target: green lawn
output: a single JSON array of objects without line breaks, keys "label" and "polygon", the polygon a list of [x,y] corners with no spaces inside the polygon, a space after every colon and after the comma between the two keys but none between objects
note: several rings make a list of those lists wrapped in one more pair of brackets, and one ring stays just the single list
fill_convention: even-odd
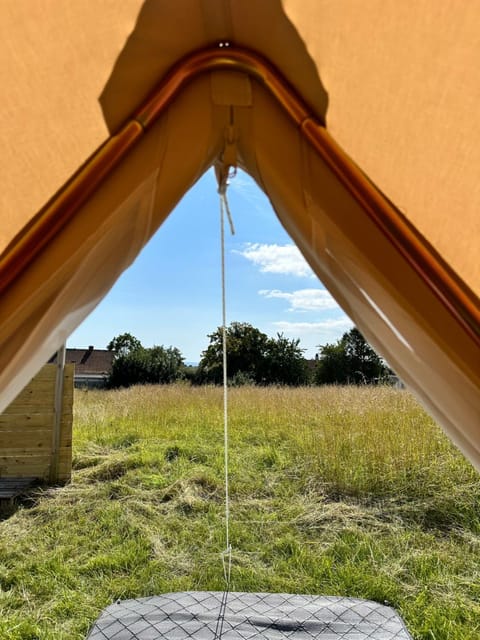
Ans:
[{"label": "green lawn", "polygon": [[[391,603],[401,614],[414,638],[424,640],[471,640],[480,638],[480,481],[476,473],[407,392],[384,388],[344,388],[268,389],[243,387],[231,389],[230,434],[231,541],[233,546],[232,589],[239,590],[356,596]],[[177,385],[169,387],[142,387],[110,392],[78,392],[75,401],[73,481],[68,487],[38,491],[33,501],[0,523],[0,639],[51,639],[80,640],[103,607],[115,600],[172,591],[223,589],[223,570],[219,553],[224,549],[222,389]]]}]

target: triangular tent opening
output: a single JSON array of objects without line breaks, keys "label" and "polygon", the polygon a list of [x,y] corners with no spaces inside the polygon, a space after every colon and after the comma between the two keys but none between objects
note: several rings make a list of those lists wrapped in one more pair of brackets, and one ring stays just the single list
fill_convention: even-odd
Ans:
[{"label": "triangular tent opening", "polygon": [[311,266],[356,325],[413,390],[469,458],[478,463],[480,339],[476,327],[476,298],[407,219],[370,183],[328,135],[319,116],[295,92],[270,63],[257,54],[228,46],[224,41],[221,46],[191,54],[161,81],[154,93],[63,189],[10,243],[3,255],[2,368],[3,404],[7,404],[40,366],[106,293],[185,192],[212,163],[221,171],[235,164],[245,169],[268,195],[279,218]]}]

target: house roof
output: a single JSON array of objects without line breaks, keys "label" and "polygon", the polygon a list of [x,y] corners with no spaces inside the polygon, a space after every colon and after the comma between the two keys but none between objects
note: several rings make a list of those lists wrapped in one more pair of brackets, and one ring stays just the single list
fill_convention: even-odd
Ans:
[{"label": "house roof", "polygon": [[[86,349],[72,348],[66,348],[66,363],[71,363],[75,364],[75,375],[100,374],[107,374],[111,371],[114,354],[113,352],[106,350],[90,347]],[[56,353],[50,360],[50,362],[56,362]]]}]

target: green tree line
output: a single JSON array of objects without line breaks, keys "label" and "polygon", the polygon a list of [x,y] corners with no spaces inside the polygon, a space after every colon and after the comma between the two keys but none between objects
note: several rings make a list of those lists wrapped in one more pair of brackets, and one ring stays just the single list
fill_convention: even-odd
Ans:
[{"label": "green tree line", "polygon": [[126,333],[116,337],[107,345],[107,349],[114,352],[112,368],[108,381],[108,386],[112,388],[127,387],[137,384],[166,384],[174,382],[183,377],[184,359],[180,351],[174,347],[155,346],[151,348],[144,348],[140,341],[129,333]]},{"label": "green tree line", "polygon": [[[280,333],[273,339],[248,323],[232,322],[226,329],[227,361],[228,381],[230,385],[252,384],[259,385],[279,385],[298,386],[312,384],[370,384],[386,381],[392,372],[387,365],[375,352],[355,327],[345,334],[335,343],[321,346],[314,362],[306,360],[299,339],[289,339]],[[136,384],[166,384],[181,380],[187,380],[194,384],[221,384],[223,380],[223,332],[221,326],[209,336],[209,345],[202,353],[198,368],[187,367],[180,351],[174,347],[155,346],[150,348],[145,348],[137,338],[126,332],[112,339],[107,348],[114,353],[112,369],[108,383],[111,388],[126,387]]]}]

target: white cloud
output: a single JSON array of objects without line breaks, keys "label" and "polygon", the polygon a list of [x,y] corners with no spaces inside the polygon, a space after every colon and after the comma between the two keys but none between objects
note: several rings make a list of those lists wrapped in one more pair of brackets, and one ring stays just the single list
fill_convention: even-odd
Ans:
[{"label": "white cloud", "polygon": [[318,351],[318,346],[336,342],[345,332],[350,330],[353,326],[352,321],[347,316],[316,322],[298,322],[278,321],[273,323],[276,332],[283,334],[290,338],[301,338],[300,346],[304,348],[306,357],[313,358]]},{"label": "white cloud", "polygon": [[339,309],[339,306],[329,292],[324,289],[317,289],[312,288],[308,289],[302,289],[291,292],[286,292],[279,290],[260,290],[259,294],[267,298],[274,298],[287,300],[290,304],[290,311],[313,311]]},{"label": "white cloud", "polygon": [[300,322],[278,321],[273,323],[275,327],[286,334],[296,335],[300,336],[300,334],[318,332],[330,332],[347,331],[353,326],[353,322],[346,316],[335,319],[329,319],[317,322]]},{"label": "white cloud", "polygon": [[291,275],[303,277],[313,277],[314,275],[311,269],[296,246],[292,244],[281,245],[273,244],[247,243],[242,251],[235,251],[260,268],[260,271],[264,273],[273,273],[285,275]]}]

